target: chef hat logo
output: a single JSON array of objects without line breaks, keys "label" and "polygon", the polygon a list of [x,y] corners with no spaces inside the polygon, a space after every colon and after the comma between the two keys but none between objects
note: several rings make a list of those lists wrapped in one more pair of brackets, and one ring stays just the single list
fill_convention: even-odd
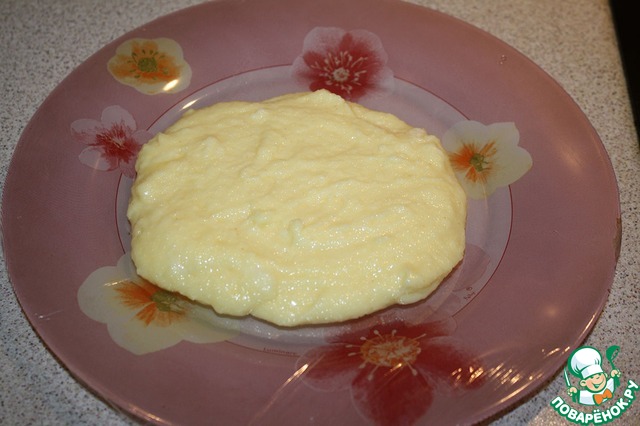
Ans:
[{"label": "chef hat logo", "polygon": [[602,363],[602,356],[595,348],[589,347],[582,347],[573,352],[573,353],[569,359],[568,364],[569,369],[574,376],[586,379],[592,375],[604,372],[601,365]]}]

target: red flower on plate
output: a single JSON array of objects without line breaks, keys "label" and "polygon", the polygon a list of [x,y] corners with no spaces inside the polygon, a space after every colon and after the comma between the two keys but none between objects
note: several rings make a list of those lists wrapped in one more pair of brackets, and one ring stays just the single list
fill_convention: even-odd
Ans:
[{"label": "red flower on plate", "polygon": [[311,91],[325,89],[341,96],[346,99],[354,101],[367,94],[385,92],[390,91],[393,87],[393,73],[386,65],[388,57],[378,36],[366,30],[359,30],[347,31],[339,28],[327,27],[316,27],[308,33],[303,42],[303,52],[294,62],[292,69],[293,76],[307,85]]},{"label": "red flower on plate", "polygon": [[131,178],[135,177],[135,162],[142,145],[153,136],[145,130],[138,130],[136,122],[131,114],[120,106],[115,105],[107,107],[103,110],[100,121],[93,119],[81,119],[74,121],[71,125],[71,130],[75,139],[87,146],[80,154],[79,158],[82,163],[97,170],[110,171],[118,169],[125,175]]},{"label": "red flower on plate", "polygon": [[454,327],[454,320],[447,320],[416,325],[409,325],[397,320],[386,324],[382,324],[365,331],[352,333],[335,338],[331,344],[311,349],[300,358],[298,368],[304,368],[303,380],[314,388],[327,391],[349,388],[355,405],[360,414],[379,425],[408,425],[414,423],[427,412],[432,403],[434,390],[449,395],[479,386],[484,379],[483,370],[480,362],[460,347],[458,341],[448,335]]}]

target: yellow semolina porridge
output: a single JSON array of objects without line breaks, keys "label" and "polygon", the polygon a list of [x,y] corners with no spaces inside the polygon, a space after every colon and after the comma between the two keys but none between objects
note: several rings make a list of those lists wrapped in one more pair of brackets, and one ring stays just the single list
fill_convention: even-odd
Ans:
[{"label": "yellow semolina porridge", "polygon": [[466,197],[437,138],[388,114],[371,110],[325,91],[288,94],[261,102],[227,102],[187,112],[176,123],[144,145],[135,164],[137,172],[127,213],[132,227],[132,258],[139,275],[159,286],[212,307],[220,315],[251,316],[282,326],[332,323],[357,318],[395,304],[409,304],[426,298],[462,259],[465,243]]}]

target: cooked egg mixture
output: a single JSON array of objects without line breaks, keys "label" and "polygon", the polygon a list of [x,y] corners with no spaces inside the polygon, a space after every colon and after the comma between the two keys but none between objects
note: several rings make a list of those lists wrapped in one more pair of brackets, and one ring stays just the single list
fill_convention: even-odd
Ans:
[{"label": "cooked egg mixture", "polygon": [[409,304],[428,296],[463,257],[465,241],[466,198],[437,139],[387,113],[373,111],[325,91],[285,95],[258,103],[229,102],[186,112],[180,120],[145,144],[139,155],[128,213],[132,228],[132,257],[139,275],[167,290],[176,291],[196,301],[212,306],[218,313],[239,316],[250,315],[283,326],[328,323],[353,319],[395,304]]}]

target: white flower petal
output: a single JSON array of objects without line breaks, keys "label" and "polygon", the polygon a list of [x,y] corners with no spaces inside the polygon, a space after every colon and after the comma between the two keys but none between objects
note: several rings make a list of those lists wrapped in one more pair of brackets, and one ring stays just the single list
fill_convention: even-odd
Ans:
[{"label": "white flower petal", "polygon": [[104,158],[103,153],[99,148],[93,147],[88,147],[81,152],[78,157],[81,163],[92,168],[96,170],[103,171],[107,171],[112,170],[112,165]]},{"label": "white flower petal", "polygon": [[532,166],[532,159],[529,153],[519,145],[520,134],[515,124],[510,122],[485,125],[476,121],[463,121],[456,124],[444,134],[441,140],[443,147],[451,154],[457,153],[469,146],[480,151],[491,143],[494,153],[486,158],[490,165],[491,171],[485,174],[486,182],[479,180],[475,181],[468,178],[467,173],[468,169],[462,170],[454,166],[455,173],[468,196],[474,199],[488,198],[496,189],[510,185],[522,177]]},{"label": "white flower petal", "polygon": [[117,105],[113,105],[107,107],[103,110],[101,118],[103,126],[108,129],[123,124],[132,132],[136,130],[137,126],[135,121],[132,115],[128,111],[121,107]]},{"label": "white flower petal", "polygon": [[167,348],[185,340],[196,343],[212,343],[226,340],[237,333],[215,326],[217,317],[212,310],[186,301],[182,302],[187,312],[184,317],[167,325],[159,325],[152,322],[147,324],[135,316],[141,309],[128,307],[121,300],[115,288],[123,282],[135,282],[141,279],[135,274],[135,268],[128,253],[121,257],[116,266],[108,266],[100,268],[90,274],[80,287],[77,294],[78,302],[83,313],[94,320],[106,324],[110,335],[117,344],[135,354],[143,354]]},{"label": "white flower petal", "polygon": [[92,119],[79,119],[74,121],[71,125],[71,129],[76,139],[83,143],[88,144],[94,143],[96,134],[102,129],[102,124],[96,120]]},{"label": "white flower petal", "polygon": [[168,348],[178,343],[182,340],[182,336],[169,326],[164,328],[152,326],[145,326],[143,322],[133,319],[125,323],[115,322],[108,323],[108,330],[111,337],[117,344],[135,354],[140,355]]}]

